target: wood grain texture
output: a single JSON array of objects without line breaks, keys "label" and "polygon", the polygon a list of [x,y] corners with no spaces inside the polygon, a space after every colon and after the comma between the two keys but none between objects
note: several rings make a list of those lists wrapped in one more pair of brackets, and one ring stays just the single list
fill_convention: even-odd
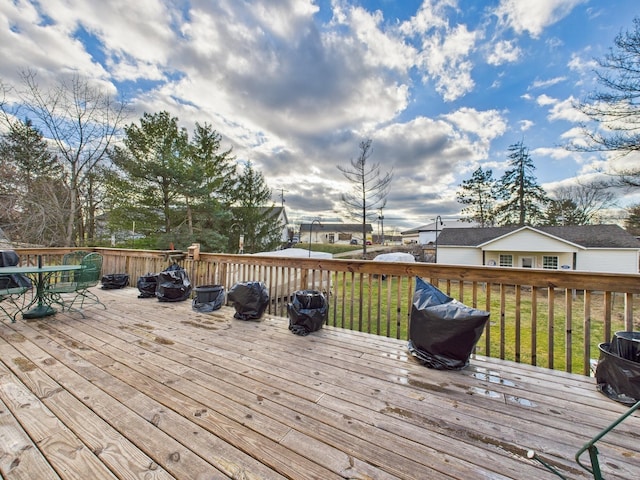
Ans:
[{"label": "wood grain texture", "polygon": [[[422,366],[408,353],[406,341],[328,326],[305,337],[290,333],[287,318],[266,315],[258,321],[236,320],[229,306],[209,314],[193,311],[190,302],[169,303],[137,298],[137,289],[95,290],[108,309],[86,308],[84,319],[77,313],[55,315],[41,320],[0,323],[0,467],[2,478],[62,478],[189,479],[220,478],[265,479],[427,479],[549,479],[558,478],[525,455],[531,448],[571,479],[592,479],[572,458],[581,446],[627,410],[596,391],[593,378],[485,357],[472,358],[470,366],[462,371],[437,371]],[[640,418],[634,414],[598,443],[602,469],[606,479],[640,478]]]}]

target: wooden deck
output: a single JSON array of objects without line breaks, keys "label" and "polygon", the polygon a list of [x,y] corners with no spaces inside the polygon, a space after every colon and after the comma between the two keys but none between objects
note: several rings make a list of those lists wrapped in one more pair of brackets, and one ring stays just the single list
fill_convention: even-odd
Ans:
[{"label": "wooden deck", "polygon": [[[162,303],[154,299],[137,299],[138,289],[96,290],[108,309],[87,308],[85,320],[75,312],[37,320],[0,323],[0,472],[5,479],[62,479],[142,478],[332,479],[336,478],[379,479],[548,479],[559,478],[525,455],[532,448],[570,479],[594,478],[574,462],[575,451],[613,421],[627,409],[597,392],[592,378],[478,357],[463,371],[436,371],[422,366],[407,354],[406,342],[329,327],[305,337],[290,333],[287,318],[265,316],[261,321],[234,320],[231,307],[209,314],[193,312],[190,302]],[[640,479],[640,416],[634,414],[598,443],[603,474],[608,479]]]}]

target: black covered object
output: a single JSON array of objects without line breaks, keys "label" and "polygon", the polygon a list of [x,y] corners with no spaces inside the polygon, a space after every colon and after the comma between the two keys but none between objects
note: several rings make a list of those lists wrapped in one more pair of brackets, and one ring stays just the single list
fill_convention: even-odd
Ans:
[{"label": "black covered object", "polygon": [[289,319],[289,329],[295,334],[304,335],[321,329],[328,317],[328,304],[325,297],[321,292],[314,290],[302,290],[294,292],[292,302],[286,305]]},{"label": "black covered object", "polygon": [[640,362],[640,332],[626,331],[615,332],[610,345],[610,353],[631,361]]},{"label": "black covered object", "polygon": [[254,281],[252,282],[245,282],[237,283],[231,287],[227,295],[228,301],[232,303],[236,311],[233,317],[243,320],[252,320],[261,318],[270,300],[268,291],[264,282]]},{"label": "black covered object", "polygon": [[146,275],[140,276],[137,282],[137,287],[140,293],[139,292],[138,298],[154,298],[155,296],[158,283],[158,274],[154,273],[147,273]]},{"label": "black covered object", "polygon": [[600,355],[596,370],[596,375],[597,389],[611,399],[626,405],[632,405],[640,400],[640,362],[633,361],[619,356],[612,352],[613,343],[600,343],[599,346]]},{"label": "black covered object", "polygon": [[198,286],[194,288],[195,296],[192,302],[192,309],[199,312],[205,313],[214,311],[221,308],[225,301],[225,291],[223,285],[204,285],[202,286]]},{"label": "black covered object", "polygon": [[469,358],[482,333],[491,313],[469,307],[448,296],[434,286],[416,276],[416,289],[413,300],[410,322],[409,343],[408,347],[411,354],[425,365],[431,368],[447,370],[458,370],[468,366]]},{"label": "black covered object", "polygon": [[116,289],[123,288],[127,286],[129,282],[129,275],[125,273],[121,273],[117,274],[107,274],[102,276],[101,281],[101,289]]},{"label": "black covered object", "polygon": [[[31,288],[32,284],[31,280],[26,276],[22,274],[12,274],[10,275],[3,275],[0,279],[0,288],[4,289],[24,287]],[[0,267],[18,266],[20,260],[18,254],[13,250],[0,250]]]},{"label": "black covered object", "polygon": [[164,302],[177,302],[187,300],[190,296],[192,287],[186,271],[178,265],[175,264],[158,274],[158,282],[155,294],[159,301]]}]

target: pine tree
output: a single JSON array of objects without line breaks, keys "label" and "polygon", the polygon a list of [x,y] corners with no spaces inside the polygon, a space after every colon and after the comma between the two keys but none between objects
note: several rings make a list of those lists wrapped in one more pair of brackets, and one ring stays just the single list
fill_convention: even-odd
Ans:
[{"label": "pine tree", "polygon": [[281,241],[282,227],[274,218],[275,208],[271,200],[273,192],[267,185],[263,175],[259,171],[255,170],[251,162],[247,161],[242,172],[238,177],[234,193],[233,212],[233,222],[229,229],[230,252],[235,250],[236,239],[234,231],[244,235],[244,253],[254,253],[273,250]]},{"label": "pine tree", "polygon": [[494,225],[496,203],[495,182],[493,178],[491,169],[484,170],[480,167],[473,172],[471,179],[462,181],[461,189],[456,193],[457,201],[465,206],[460,213],[465,216],[464,220],[477,223],[482,227],[489,227]]},{"label": "pine tree", "polygon": [[503,201],[497,206],[496,216],[500,225],[533,225],[542,219],[544,206],[549,202],[544,190],[539,186],[533,173],[535,167],[527,149],[521,141],[508,147],[509,154],[508,156],[510,169],[505,172],[498,182],[499,199]]}]

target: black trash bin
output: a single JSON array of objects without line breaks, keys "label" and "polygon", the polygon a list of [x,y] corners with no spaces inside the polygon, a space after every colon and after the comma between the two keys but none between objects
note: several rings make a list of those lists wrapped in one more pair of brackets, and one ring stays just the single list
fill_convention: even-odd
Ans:
[{"label": "black trash bin", "polygon": [[289,328],[294,334],[305,335],[321,329],[328,317],[328,304],[324,295],[320,291],[312,290],[300,290],[293,293],[292,303],[287,304],[287,309],[289,320]]},{"label": "black trash bin", "polygon": [[234,318],[245,320],[256,320],[261,318],[268,305],[270,299],[268,291],[265,284],[259,281],[240,282],[232,286],[227,295],[228,302],[231,302],[236,311]]},{"label": "black trash bin", "polygon": [[139,277],[137,283],[137,287],[140,293],[139,292],[138,298],[155,298],[155,295],[158,282],[158,273],[148,273]]},{"label": "black trash bin", "polygon": [[468,365],[470,356],[483,332],[485,326],[491,313],[466,306],[455,300],[421,278],[416,277],[416,290],[414,295],[410,321],[409,343],[408,348],[411,354],[419,361],[430,368],[446,370],[460,370]]},{"label": "black trash bin", "polygon": [[640,332],[624,331],[615,332],[615,333],[610,345],[610,353],[618,356],[622,358],[636,362],[640,362]]},{"label": "black trash bin", "polygon": [[194,288],[195,295],[192,304],[192,309],[199,312],[206,313],[220,309],[224,303],[225,295],[224,287],[221,285],[202,285]]},{"label": "black trash bin", "polygon": [[611,343],[600,343],[599,346],[600,355],[596,369],[596,375],[597,389],[611,399],[626,405],[633,405],[640,400],[640,362],[635,362],[621,357],[615,354],[611,349]]}]

